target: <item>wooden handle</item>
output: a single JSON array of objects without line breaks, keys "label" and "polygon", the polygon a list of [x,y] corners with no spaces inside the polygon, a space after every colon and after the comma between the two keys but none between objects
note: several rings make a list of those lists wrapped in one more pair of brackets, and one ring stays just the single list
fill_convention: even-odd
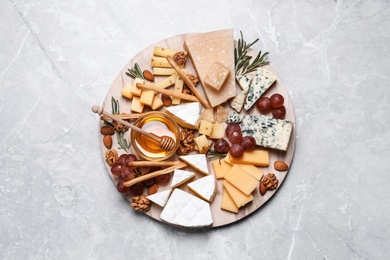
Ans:
[{"label": "wooden handle", "polygon": [[118,117],[110,113],[103,110],[104,109],[98,106],[99,105],[94,105],[93,107],[92,105],[92,110],[94,113],[98,113],[100,115],[102,114],[126,126],[127,126],[133,130],[134,130],[160,143],[161,142],[161,138],[146,131],[136,126],[129,123],[130,122],[125,121]]},{"label": "wooden handle", "polygon": [[183,162],[180,162],[180,163],[164,169],[147,174],[136,178],[127,182],[123,182],[125,183],[123,184],[125,187],[129,187],[135,184],[152,178],[165,174],[169,173],[177,169],[179,169],[183,168],[187,166],[187,164]]},{"label": "wooden handle", "polygon": [[181,161],[131,161],[133,162],[129,162],[128,165],[130,167],[164,167],[177,165],[181,163]]},{"label": "wooden handle", "polygon": [[202,96],[193,83],[182,70],[173,59],[172,57],[168,56],[166,58],[168,61],[170,63],[177,73],[183,80],[186,84],[191,90],[199,100],[205,108],[209,108],[211,107],[206,99]]},{"label": "wooden handle", "polygon": [[151,90],[164,94],[175,97],[190,101],[199,102],[199,99],[194,96],[183,93],[180,93],[165,89],[157,87],[154,86],[149,84],[138,83],[136,84],[137,88]]}]

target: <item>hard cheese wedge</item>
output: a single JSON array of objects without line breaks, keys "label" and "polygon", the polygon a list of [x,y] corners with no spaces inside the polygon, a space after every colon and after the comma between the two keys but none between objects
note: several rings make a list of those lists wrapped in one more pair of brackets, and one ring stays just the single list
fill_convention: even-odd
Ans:
[{"label": "hard cheese wedge", "polygon": [[190,194],[179,189],[174,189],[166,205],[161,213],[160,218],[164,221],[171,224],[184,227],[190,227],[194,228],[211,226],[213,224],[213,220],[211,212],[209,203]]},{"label": "hard cheese wedge", "polygon": [[187,184],[190,189],[200,197],[208,202],[212,202],[216,194],[216,181],[214,175],[209,175],[192,182]]},{"label": "hard cheese wedge", "polygon": [[226,173],[232,168],[232,165],[231,165],[224,160],[221,159],[220,161],[219,159],[211,162],[215,174],[217,179],[219,179],[223,178]]},{"label": "hard cheese wedge", "polygon": [[167,201],[168,201],[169,196],[172,190],[171,189],[167,189],[169,190],[162,191],[148,196],[147,198],[154,203],[162,207],[164,207],[165,206]]},{"label": "hard cheese wedge", "polygon": [[223,185],[225,189],[229,194],[236,205],[239,208],[243,206],[249,202],[253,200],[253,196],[251,194],[248,196],[243,193],[230,183],[228,181],[224,180],[223,183]]},{"label": "hard cheese wedge", "polygon": [[191,166],[202,173],[206,175],[208,175],[207,159],[205,154],[194,154],[192,155],[187,155],[179,156],[180,159],[184,161]]},{"label": "hard cheese wedge", "polygon": [[221,209],[235,213],[238,213],[239,209],[235,203],[234,202],[232,198],[226,190],[225,188],[223,191],[221,206]]},{"label": "hard cheese wedge", "polygon": [[238,158],[234,157],[229,154],[226,156],[229,156],[229,162],[233,164],[250,164],[258,166],[268,166],[269,164],[269,154],[267,150],[253,150],[251,151],[245,151],[243,155],[242,156]]},{"label": "hard cheese wedge", "polygon": [[177,122],[177,123],[183,127],[191,129],[197,129],[197,124],[200,117],[201,109],[201,104],[198,102],[192,102],[181,105],[167,107],[165,111],[174,118]]},{"label": "hard cheese wedge", "polygon": [[249,87],[247,87],[241,91],[235,98],[230,101],[230,106],[235,110],[240,113],[243,107],[247,96],[249,91]]},{"label": "hard cheese wedge", "polygon": [[[223,103],[232,98],[236,95],[236,91],[234,71],[234,45],[233,30],[221,30],[196,35],[189,38],[184,42],[184,47],[188,52],[209,102],[212,107],[216,107],[218,105]],[[214,62],[218,62],[230,70],[230,73],[220,90],[217,90],[206,85],[205,80],[209,69]]]},{"label": "hard cheese wedge", "polygon": [[246,195],[249,196],[253,191],[259,184],[258,180],[256,179],[251,175],[245,172],[241,167],[236,164],[230,170],[226,175],[225,173],[224,179],[226,180]]},{"label": "hard cheese wedge", "polygon": [[171,188],[175,188],[181,185],[189,180],[195,176],[195,173],[193,172],[182,170],[175,170],[172,179],[171,184]]}]

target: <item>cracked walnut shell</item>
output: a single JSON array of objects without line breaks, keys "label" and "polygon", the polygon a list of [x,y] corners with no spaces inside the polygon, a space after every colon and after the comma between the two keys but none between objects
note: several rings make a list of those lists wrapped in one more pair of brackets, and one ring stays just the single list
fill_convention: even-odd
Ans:
[{"label": "cracked walnut shell", "polygon": [[110,166],[111,166],[118,161],[118,154],[116,150],[114,149],[109,149],[111,150],[107,150],[106,153],[105,159],[107,164]]},{"label": "cracked walnut shell", "polygon": [[180,52],[175,53],[173,57],[173,60],[179,65],[184,65],[186,61],[187,56],[184,52],[180,51]]},{"label": "cracked walnut shell", "polygon": [[151,203],[149,199],[144,195],[141,195],[137,196],[133,196],[132,201],[132,202],[130,205],[134,210],[142,212],[146,212],[150,209]]}]

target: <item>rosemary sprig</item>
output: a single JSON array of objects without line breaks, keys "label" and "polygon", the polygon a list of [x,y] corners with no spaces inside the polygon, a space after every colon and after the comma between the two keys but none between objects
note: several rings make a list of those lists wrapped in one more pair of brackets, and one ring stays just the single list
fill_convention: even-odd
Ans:
[{"label": "rosemary sprig", "polygon": [[214,150],[209,150],[207,155],[208,159],[212,160],[213,159],[221,159],[227,156],[227,153],[220,153]]},{"label": "rosemary sprig", "polygon": [[263,55],[261,51],[260,51],[253,61],[251,63],[252,56],[247,55],[247,53],[248,49],[256,43],[259,39],[258,37],[255,41],[251,42],[253,43],[247,44],[246,42],[243,38],[243,34],[240,30],[241,37],[238,41],[237,47],[235,47],[234,53],[235,67],[236,75],[240,75],[238,74],[244,75],[246,74],[254,71],[259,67],[269,64],[269,61],[266,60],[269,53],[266,51]]},{"label": "rosemary sprig", "polygon": [[111,98],[112,114],[120,114],[119,105],[119,101],[114,99],[114,97]]},{"label": "rosemary sprig", "polygon": [[135,78],[139,78],[143,80],[145,80],[145,78],[144,77],[141,69],[137,63],[135,63],[134,68],[130,69],[128,69],[128,72],[126,72],[127,75],[135,79]]},{"label": "rosemary sprig", "polygon": [[127,154],[132,144],[130,143],[132,142],[128,142],[126,138],[124,137],[124,133],[126,132],[116,132],[118,143],[119,146],[126,151]]}]

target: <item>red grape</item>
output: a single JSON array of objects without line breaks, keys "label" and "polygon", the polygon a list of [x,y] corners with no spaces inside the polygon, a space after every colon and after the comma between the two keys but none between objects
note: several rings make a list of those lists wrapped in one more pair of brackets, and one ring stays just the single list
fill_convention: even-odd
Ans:
[{"label": "red grape", "polygon": [[138,160],[136,156],[133,154],[128,154],[125,159],[125,165],[128,166],[128,163],[131,162],[136,161]]},{"label": "red grape", "polygon": [[130,191],[132,196],[142,195],[144,189],[144,185],[143,182],[138,182],[140,183],[137,183],[131,186]]},{"label": "red grape", "polygon": [[228,136],[230,132],[235,131],[241,131],[241,128],[239,124],[237,123],[229,123],[226,128],[225,130],[226,136]]},{"label": "red grape", "polygon": [[124,165],[126,164],[125,161],[127,154],[124,154],[120,155],[120,156],[118,160],[118,162]]},{"label": "red grape", "polygon": [[136,175],[133,170],[132,168],[128,167],[123,167],[121,171],[121,176],[124,181],[129,181],[135,178],[136,176]]},{"label": "red grape", "polygon": [[214,146],[215,151],[217,151],[219,153],[227,153],[229,150],[230,146],[229,143],[224,139],[222,138],[215,141]]},{"label": "red grape", "polygon": [[281,106],[281,107],[274,109],[272,112],[273,117],[277,119],[283,119],[285,118],[286,110],[284,106]]},{"label": "red grape", "polygon": [[233,144],[237,144],[241,143],[242,139],[242,134],[241,130],[239,131],[231,131],[228,136],[229,141]]},{"label": "red grape", "polygon": [[262,114],[266,114],[272,111],[272,108],[270,98],[266,97],[262,97],[256,102],[256,106],[260,113]]},{"label": "red grape", "polygon": [[145,166],[143,167],[139,167],[138,166],[137,171],[140,175],[144,175],[150,172],[151,168],[152,167]]},{"label": "red grape", "polygon": [[244,152],[244,148],[239,144],[233,144],[231,147],[229,152],[231,156],[235,157],[237,158],[242,156]]},{"label": "red grape", "polygon": [[241,144],[244,150],[251,150],[255,149],[256,143],[256,141],[254,137],[252,136],[244,136],[242,140]]},{"label": "red grape", "polygon": [[118,162],[117,162],[113,164],[111,168],[111,172],[113,175],[120,176],[121,174],[121,169],[124,167],[123,164],[122,164]]},{"label": "red grape", "polygon": [[125,181],[121,180],[117,183],[117,188],[118,192],[123,193],[124,193],[130,190],[130,188],[129,187],[125,187],[124,184],[124,182]]},{"label": "red grape", "polygon": [[284,103],[284,98],[281,94],[275,93],[277,94],[273,94],[270,98],[271,106],[274,108],[280,108]]},{"label": "red grape", "polygon": [[165,174],[155,177],[157,183],[160,184],[166,184],[170,181],[171,177],[171,175],[172,174],[169,173]]}]

